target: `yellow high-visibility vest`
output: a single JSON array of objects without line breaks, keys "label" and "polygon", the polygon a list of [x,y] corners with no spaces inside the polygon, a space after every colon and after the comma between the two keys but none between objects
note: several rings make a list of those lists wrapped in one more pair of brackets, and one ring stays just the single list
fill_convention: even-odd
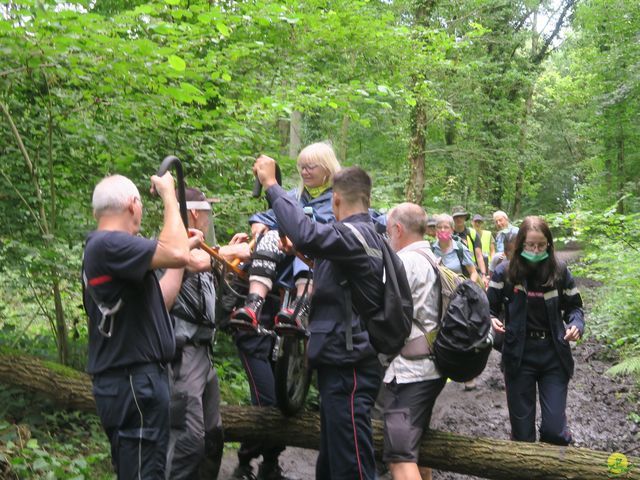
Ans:
[{"label": "yellow high-visibility vest", "polygon": [[[492,258],[490,251],[490,247],[492,238],[491,232],[487,230],[483,230],[480,237],[481,243],[481,249],[483,254],[487,256],[490,262]],[[467,236],[467,241],[473,260],[477,265],[477,261],[475,255],[475,246],[472,240],[471,236]],[[474,230],[469,231],[474,233],[477,240],[478,236],[478,232]],[[484,267],[488,268],[488,264]]]}]

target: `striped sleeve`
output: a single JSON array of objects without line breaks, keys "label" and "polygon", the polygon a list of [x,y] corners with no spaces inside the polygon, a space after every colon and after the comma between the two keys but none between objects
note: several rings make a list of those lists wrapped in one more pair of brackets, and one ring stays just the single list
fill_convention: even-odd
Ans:
[{"label": "striped sleeve", "polygon": [[576,326],[582,335],[585,325],[582,298],[575,284],[575,280],[566,266],[562,285],[560,299],[560,307],[563,312],[563,318],[567,327]]},{"label": "striped sleeve", "polygon": [[504,290],[504,286],[505,266],[504,264],[498,267],[492,274],[487,292],[487,296],[489,301],[491,315],[498,318],[503,308]]}]

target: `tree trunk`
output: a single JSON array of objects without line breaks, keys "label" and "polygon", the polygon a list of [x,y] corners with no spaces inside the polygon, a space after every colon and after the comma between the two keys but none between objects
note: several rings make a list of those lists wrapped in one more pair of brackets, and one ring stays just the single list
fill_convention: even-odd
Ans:
[{"label": "tree trunk", "polygon": [[624,203],[625,165],[625,139],[622,125],[620,123],[619,134],[617,141],[617,184],[618,196],[619,200],[617,204],[617,213],[624,214]]},{"label": "tree trunk", "polygon": [[[521,478],[535,480],[560,479],[599,480],[612,477],[607,465],[609,453],[580,448],[558,447],[540,443],[534,444],[484,438],[474,438],[432,430],[423,438],[420,448],[420,464],[438,469],[502,480]],[[1,352],[0,357],[0,382],[24,388],[44,395],[56,401],[61,407],[93,412],[95,408],[89,375],[55,364],[44,362],[36,358],[11,352]],[[312,412],[306,412],[294,417],[285,417],[275,408],[223,406],[222,413],[226,441],[233,442],[260,439],[296,447],[317,449],[319,445],[320,425],[318,415]],[[382,451],[382,423],[374,420],[374,444],[378,457]],[[640,479],[640,469],[634,467],[630,472],[617,478]],[[630,466],[640,465],[640,458],[627,457]]]},{"label": "tree trunk", "polygon": [[344,115],[341,122],[340,135],[340,140],[338,152],[338,158],[339,162],[344,163],[347,158],[348,140],[348,136],[350,121],[349,115]]},{"label": "tree trunk", "polygon": [[[518,167],[516,174],[513,208],[511,212],[511,218],[517,218],[520,214],[523,194],[524,182],[524,174],[526,162],[525,159],[527,147],[527,136],[528,120],[531,114],[533,107],[533,99],[534,83],[528,87],[526,94],[525,107],[520,126],[520,136],[518,146],[518,157],[517,161]],[[534,10],[531,32],[531,58],[535,58],[537,54],[538,35],[537,30],[537,26],[538,10]]]},{"label": "tree trunk", "polygon": [[59,284],[57,268],[54,272],[53,291],[55,309],[56,327],[56,339],[58,347],[58,357],[60,362],[64,365],[68,365],[69,361],[68,335],[67,328]]},{"label": "tree trunk", "polygon": [[290,121],[284,118],[280,118],[277,122],[277,126],[279,134],[280,152],[281,155],[287,155],[289,151],[288,151],[290,128]]},{"label": "tree trunk", "polygon": [[422,205],[424,191],[425,177],[425,159],[426,140],[425,136],[426,128],[426,107],[422,99],[418,99],[412,111],[411,128],[412,133],[409,154],[410,171],[405,190],[405,197],[407,201]]},{"label": "tree trunk", "polygon": [[[413,77],[413,88],[416,104],[413,108],[411,113],[410,128],[411,136],[409,148],[408,159],[410,167],[409,174],[405,188],[405,197],[407,201],[418,204],[422,204],[424,192],[425,178],[425,162],[427,115],[427,106],[422,96],[422,93],[419,85],[423,78],[422,74],[415,74]],[[436,0],[419,0],[415,2],[415,9],[414,13],[416,25],[426,27],[429,23],[429,17],[431,12],[435,5]]]},{"label": "tree trunk", "polygon": [[300,151],[302,146],[301,139],[302,117],[302,113],[298,111],[293,111],[291,114],[290,126],[289,143],[289,157],[295,159]]}]

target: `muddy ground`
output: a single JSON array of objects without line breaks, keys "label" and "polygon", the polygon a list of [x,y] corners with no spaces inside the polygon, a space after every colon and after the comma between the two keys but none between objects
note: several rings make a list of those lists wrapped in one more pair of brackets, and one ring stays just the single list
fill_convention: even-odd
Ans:
[{"label": "muddy ground", "polygon": [[[570,427],[573,433],[576,446],[611,452],[619,452],[640,455],[640,426],[632,421],[630,414],[638,411],[638,392],[628,378],[611,378],[605,375],[605,371],[616,362],[611,352],[591,339],[587,339],[574,347],[576,371],[570,385],[567,412]],[[467,435],[504,439],[509,439],[509,427],[503,379],[499,367],[499,354],[494,351],[485,370],[477,380],[478,389],[466,392],[463,385],[452,382],[448,383],[436,402],[431,425],[435,429]],[[317,451],[288,447],[279,459],[285,475],[299,479],[313,479]],[[219,479],[229,478],[237,462],[236,453],[228,448]],[[579,279],[579,286],[587,303],[590,296],[597,295],[597,285],[585,279]],[[462,480],[480,478],[434,470],[433,478],[437,480]],[[380,479],[390,479],[387,474]]]}]

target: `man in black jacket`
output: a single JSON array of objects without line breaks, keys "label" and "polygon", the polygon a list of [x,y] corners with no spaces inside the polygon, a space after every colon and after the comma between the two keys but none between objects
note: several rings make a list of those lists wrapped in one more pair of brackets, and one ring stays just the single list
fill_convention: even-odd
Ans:
[{"label": "man in black jacket", "polygon": [[[360,315],[355,312],[371,312],[382,306],[384,286],[382,280],[383,263],[381,258],[371,254],[372,250],[380,249],[383,240],[376,232],[368,213],[371,189],[371,180],[367,173],[357,167],[343,169],[334,176],[332,206],[337,223],[329,224],[314,223],[306,217],[301,207],[276,183],[274,159],[261,155],[255,162],[254,171],[263,185],[268,199],[276,215],[282,232],[290,239],[297,250],[315,259],[314,276],[314,293],[312,298],[309,331],[308,358],[310,366],[317,369],[321,406],[321,442],[315,477],[320,480],[375,479],[375,466],[370,413],[380,385],[382,370]],[[365,239],[369,248],[366,250],[345,222],[353,224]],[[351,290],[352,304],[345,293],[346,287]]]}]

